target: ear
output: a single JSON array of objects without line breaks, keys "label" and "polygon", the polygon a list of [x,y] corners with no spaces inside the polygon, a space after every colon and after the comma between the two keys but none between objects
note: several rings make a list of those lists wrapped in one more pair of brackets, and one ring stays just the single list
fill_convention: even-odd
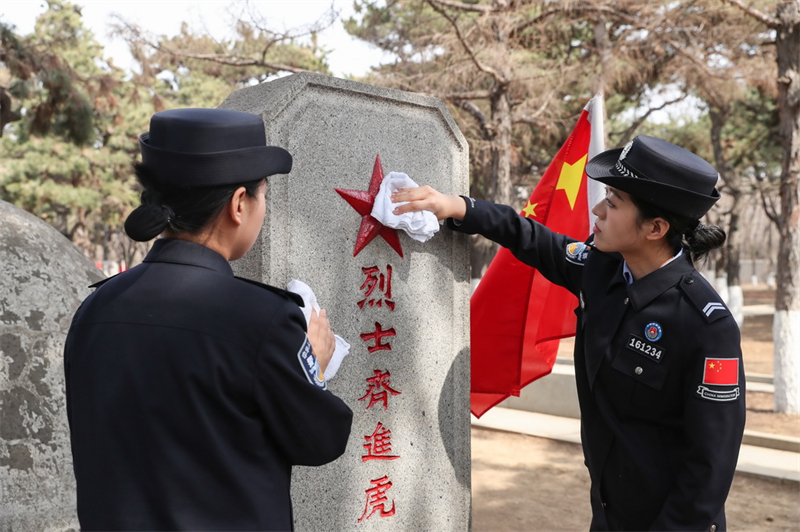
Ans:
[{"label": "ear", "polygon": [[243,223],[245,212],[247,208],[245,200],[247,197],[246,189],[243,187],[239,187],[233,194],[231,198],[225,207],[226,217],[234,226],[239,226]]},{"label": "ear", "polygon": [[665,238],[670,228],[669,222],[665,219],[661,217],[657,217],[647,221],[649,228],[645,237],[649,240],[657,240]]}]

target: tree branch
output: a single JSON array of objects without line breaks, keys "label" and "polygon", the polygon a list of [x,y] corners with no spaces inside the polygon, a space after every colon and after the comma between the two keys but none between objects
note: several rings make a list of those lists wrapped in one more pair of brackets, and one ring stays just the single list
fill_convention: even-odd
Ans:
[{"label": "tree branch", "polygon": [[780,24],[779,20],[764,13],[750,6],[746,5],[740,0],[722,0],[722,2],[727,3],[738,8],[751,17],[771,28],[777,28]]},{"label": "tree branch", "polygon": [[435,11],[450,22],[461,44],[475,66],[481,71],[492,76],[497,83],[501,85],[508,85],[508,80],[494,69],[481,63],[476,56],[464,37],[454,17],[452,17],[442,8],[436,4],[442,0],[426,0],[431,7]]},{"label": "tree branch", "polygon": [[162,51],[175,57],[188,58],[201,60],[238,67],[257,66],[268,68],[277,71],[288,71],[293,73],[306,72],[306,69],[278,63],[267,62],[263,58],[259,59],[240,59],[236,56],[220,54],[202,54],[187,52],[181,52],[173,50],[167,47],[163,47],[152,43],[147,44],[157,50]]},{"label": "tree branch", "polygon": [[545,99],[541,106],[532,114],[526,115],[521,115],[517,114],[512,116],[512,123],[523,123],[539,127],[549,128],[550,125],[546,122],[541,121],[536,118],[542,114],[547,107],[548,99]]},{"label": "tree branch", "polygon": [[509,33],[509,37],[512,38],[529,27],[540,22],[549,17],[561,13],[582,12],[603,13],[626,17],[620,12],[614,9],[602,6],[573,6],[567,5],[565,6],[552,9],[542,13],[531,19],[517,25]]},{"label": "tree branch", "polygon": [[777,214],[775,208],[774,203],[771,198],[768,198],[764,190],[760,188],[760,195],[762,200],[762,204],[765,212],[767,216],[774,225],[779,229],[781,225],[780,222],[780,218]]},{"label": "tree branch", "polygon": [[430,0],[429,5],[433,2],[437,4],[459,10],[471,12],[488,13],[501,11],[501,9],[489,6],[473,4],[464,4],[464,3],[447,0]]},{"label": "tree branch", "polygon": [[[178,51],[166,46],[161,45],[150,38],[138,27],[129,23],[117,15],[120,25],[117,30],[127,41],[146,46],[174,57],[202,60],[237,67],[258,66],[277,71],[286,71],[294,73],[305,72],[306,69],[284,64],[270,62],[265,60],[266,48],[260,59],[244,58],[230,54],[207,54],[184,51]],[[266,49],[279,40],[271,40]]]},{"label": "tree branch", "polygon": [[779,215],[774,203],[773,199],[766,194],[764,178],[762,177],[756,172],[755,177],[759,184],[758,188],[760,195],[764,212],[773,224],[780,230],[781,224],[780,215]]},{"label": "tree branch", "polygon": [[633,134],[644,121],[654,112],[662,110],[666,107],[674,104],[685,99],[688,95],[688,93],[684,93],[676,99],[664,102],[663,104],[657,107],[652,107],[640,117],[634,121],[630,127],[623,133],[617,144],[622,145],[627,144]]},{"label": "tree branch", "polygon": [[484,136],[485,140],[492,140],[496,135],[496,131],[494,127],[480,108],[470,101],[459,101],[454,103],[455,105],[469,114],[476,120]]},{"label": "tree branch", "polygon": [[448,93],[441,93],[435,94],[436,97],[456,102],[465,100],[486,99],[490,99],[492,95],[490,91],[466,91],[468,92]]}]

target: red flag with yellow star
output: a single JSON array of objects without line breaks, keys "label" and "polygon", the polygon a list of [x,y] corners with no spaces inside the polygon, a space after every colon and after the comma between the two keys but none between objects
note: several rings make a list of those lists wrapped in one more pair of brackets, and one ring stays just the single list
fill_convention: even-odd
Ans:
[{"label": "red flag with yellow star", "polygon": [[[576,327],[574,310],[578,303],[575,297],[565,289],[549,282],[536,270],[516,259],[508,249],[500,248],[471,298],[471,411],[478,417],[510,395],[518,396],[524,386],[551,372],[561,338],[574,336]],[[603,150],[603,115],[602,96],[598,95],[587,104],[571,134],[561,148],[531,195],[520,215],[532,218],[553,230],[582,241],[589,237],[592,220],[590,209],[602,196],[602,186],[586,177],[584,170],[587,160]]]},{"label": "red flag with yellow star", "polygon": [[718,385],[738,385],[738,359],[717,359],[705,358],[705,367],[703,379],[703,384]]}]

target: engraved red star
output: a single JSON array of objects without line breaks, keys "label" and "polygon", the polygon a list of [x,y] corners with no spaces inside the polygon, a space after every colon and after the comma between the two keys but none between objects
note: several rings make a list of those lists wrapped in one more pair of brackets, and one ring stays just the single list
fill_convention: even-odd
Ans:
[{"label": "engraved red star", "polygon": [[402,258],[403,256],[400,240],[396,230],[385,226],[370,215],[384,175],[379,155],[377,155],[375,161],[371,180],[367,191],[347,190],[335,188],[336,192],[362,216],[361,224],[357,236],[353,256],[355,256],[379,234]]}]

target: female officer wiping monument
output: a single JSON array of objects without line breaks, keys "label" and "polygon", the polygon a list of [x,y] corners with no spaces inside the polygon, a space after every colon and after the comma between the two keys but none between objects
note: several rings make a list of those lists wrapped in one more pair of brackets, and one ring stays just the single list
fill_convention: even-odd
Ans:
[{"label": "female officer wiping monument", "polygon": [[640,135],[623,149],[610,150],[595,157],[586,165],[586,175],[607,184],[607,197],[592,209],[597,218],[593,238],[586,244],[553,232],[531,219],[517,215],[512,208],[479,200],[443,195],[427,186],[397,192],[391,200],[408,203],[397,207],[395,214],[429,209],[456,231],[479,233],[510,249],[520,261],[535,267],[552,282],[565,287],[579,297],[575,365],[582,424],[582,444],[591,479],[592,530],[725,530],[724,505],[733,477],[743,433],[745,413],[745,385],[738,327],[719,296],[695,270],[692,262],[724,242],[724,231],[703,225],[698,221],[720,197],[715,187],[718,175],[714,168],[698,156],[662,140]]},{"label": "female officer wiping monument", "polygon": [[307,331],[298,296],[272,287],[234,277],[228,261],[242,257],[255,242],[265,216],[266,176],[290,172],[292,156],[282,148],[267,146],[262,118],[245,113],[215,109],[180,109],[154,114],[148,133],[141,135],[142,162],[135,170],[143,188],[142,205],[131,214],[124,227],[132,238],[145,242],[163,233],[141,265],[100,283],[75,314],[65,347],[66,393],[78,499],[78,514],[82,530],[289,530],[293,527],[289,485],[292,465],[322,465],[342,455],[351,429],[352,411],[327,390],[323,375],[334,348],[334,339],[324,312],[313,314]]}]

